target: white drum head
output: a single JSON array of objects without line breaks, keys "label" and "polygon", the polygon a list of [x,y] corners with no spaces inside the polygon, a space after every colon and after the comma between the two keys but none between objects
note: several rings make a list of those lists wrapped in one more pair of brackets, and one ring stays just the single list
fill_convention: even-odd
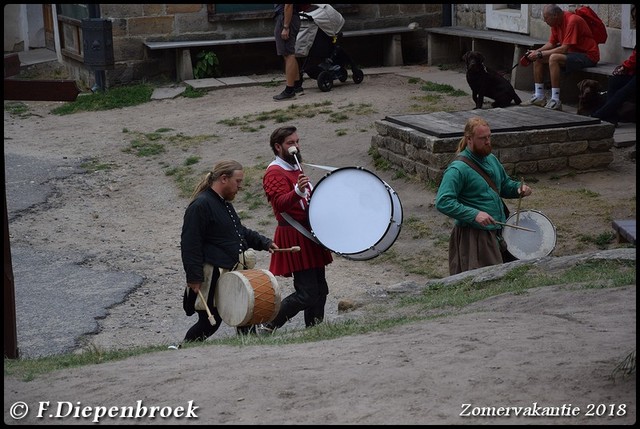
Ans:
[{"label": "white drum head", "polygon": [[218,281],[215,292],[215,305],[223,321],[231,326],[244,326],[251,318],[255,300],[253,288],[249,280],[239,271],[230,271],[222,274]]},{"label": "white drum head", "polygon": [[[309,206],[309,219],[313,234],[325,247],[341,255],[356,255],[369,250],[382,241],[390,241],[385,248],[363,257],[367,259],[376,256],[390,246],[398,235],[402,218],[401,207],[396,195],[385,182],[372,173],[359,167],[348,167],[332,171],[318,182],[311,196]],[[391,233],[391,239],[383,240]]]},{"label": "white drum head", "polygon": [[[545,215],[537,211],[531,210],[524,210],[520,212],[518,225],[536,231],[531,232],[508,227],[504,227],[502,234],[504,239],[507,244],[509,253],[520,260],[526,260],[539,258],[547,256],[553,251],[556,245],[556,231],[555,227]],[[506,223],[512,225],[516,224],[517,212],[509,216]]]},{"label": "white drum head", "polygon": [[231,326],[244,326],[248,324],[264,323],[274,319],[280,309],[281,301],[280,291],[276,278],[270,271],[262,269],[251,269],[225,272],[220,277],[216,286],[214,303],[223,321]]}]

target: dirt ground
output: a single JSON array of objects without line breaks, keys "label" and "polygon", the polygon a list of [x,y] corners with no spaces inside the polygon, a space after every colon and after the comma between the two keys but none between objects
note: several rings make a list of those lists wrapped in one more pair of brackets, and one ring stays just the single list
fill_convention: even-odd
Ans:
[{"label": "dirt ground", "polygon": [[[186,407],[193,400],[199,419],[138,419],[137,423],[277,424],[435,424],[506,423],[629,424],[635,421],[635,379],[614,383],[606,377],[616,359],[635,349],[635,287],[578,292],[550,286],[524,296],[502,296],[480,303],[456,316],[332,341],[276,347],[212,347],[169,350],[110,363],[52,373],[27,382],[5,376],[5,423],[86,423],[82,418],[49,419],[35,417],[33,411],[22,421],[7,417],[10,404],[23,400],[31,407],[42,401],[67,401],[78,406],[135,406],[139,399],[145,406]],[[247,226],[271,237],[276,223],[261,193],[260,174],[273,157],[267,142],[270,132],[281,124],[274,119],[237,126],[238,118],[303,104],[304,111],[317,113],[283,120],[299,127],[302,154],[307,163],[336,167],[361,166],[374,172],[399,194],[406,224],[387,255],[368,261],[351,261],[338,257],[326,270],[330,288],[326,320],[339,319],[338,301],[361,301],[385,295],[387,288],[407,280],[420,284],[447,275],[446,240],[452,223],[433,208],[434,188],[388,170],[376,170],[369,152],[374,121],[390,114],[414,112],[425,103],[420,85],[399,74],[366,76],[363,84],[338,84],[327,94],[310,83],[296,100],[277,103],[270,98],[281,89],[259,86],[218,89],[201,98],[174,98],[123,109],[58,116],[48,113],[57,103],[28,101],[30,115],[5,114],[5,152],[37,157],[87,161],[111,167],[65,178],[47,208],[22,215],[10,224],[12,243],[37,247],[43,251],[63,248],[91,256],[83,263],[92,268],[137,272],[146,279],[99,323],[99,330],[83,339],[82,346],[100,350],[178,343],[195,320],[185,316],[180,304],[184,279],[179,250],[180,229],[188,197],[181,196],[173,172],[194,156],[200,157],[193,171],[204,172],[221,158],[235,158],[247,168],[247,191],[233,202]],[[607,170],[576,174],[549,174],[527,179],[535,191],[522,208],[543,211],[559,229],[555,257],[599,250],[593,237],[610,232],[612,218],[635,218],[635,159],[628,156],[634,148],[614,148],[614,161]],[[466,403],[470,414],[478,407],[580,407],[573,417],[464,417]],[[153,132],[166,149],[159,155],[136,156],[130,148]],[[439,100],[447,109],[473,109],[471,95]],[[289,279],[277,278],[283,297],[293,289]],[[308,166],[307,171],[316,184],[327,172]],[[268,253],[259,252],[257,268],[268,268]],[[416,66],[410,70],[429,80],[429,67]],[[125,424],[133,420],[104,417],[103,422]],[[225,325],[215,336],[234,335]],[[299,329],[300,314],[286,328]]]}]

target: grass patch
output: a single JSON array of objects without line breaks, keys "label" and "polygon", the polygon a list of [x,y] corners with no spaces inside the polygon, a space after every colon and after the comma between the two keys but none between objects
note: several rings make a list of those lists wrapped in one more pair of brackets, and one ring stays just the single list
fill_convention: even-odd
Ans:
[{"label": "grass patch", "polygon": [[89,172],[106,171],[111,170],[118,166],[113,163],[107,163],[101,162],[95,158],[91,158],[91,159],[82,163],[81,167]]},{"label": "grass patch", "polygon": [[[383,306],[379,305],[362,318],[336,322],[326,322],[309,329],[280,332],[276,331],[271,335],[262,337],[250,336],[238,336],[211,340],[204,343],[186,343],[183,348],[199,347],[263,345],[273,346],[321,341],[384,330],[417,321],[446,316],[456,309],[484,299],[506,293],[525,294],[529,289],[553,285],[575,285],[575,289],[596,288],[610,288],[635,285],[636,279],[635,261],[593,260],[550,275],[533,265],[525,265],[514,268],[502,278],[483,282],[464,280],[456,284],[445,285],[437,283],[427,288],[421,293],[413,296],[387,300]],[[57,370],[121,360],[131,357],[152,352],[167,351],[165,344],[160,346],[134,348],[126,350],[103,351],[93,347],[87,347],[83,352],[30,359],[4,359],[4,375],[17,377],[25,381],[32,380],[41,374]]]},{"label": "grass patch", "polygon": [[181,95],[186,98],[199,98],[204,96],[209,92],[205,89],[201,88],[197,89],[191,86],[192,85],[187,85],[186,89],[185,90]]},{"label": "grass patch", "polygon": [[616,237],[616,235],[612,232],[604,232],[597,235],[593,235],[585,234],[579,236],[579,240],[582,242],[595,244],[599,249],[604,249],[608,248],[609,244],[613,243]]},{"label": "grass patch", "polygon": [[9,101],[10,102],[5,102],[4,106],[4,110],[12,115],[23,117],[27,116],[26,114],[30,111],[27,105],[21,102],[17,102]]},{"label": "grass patch", "polygon": [[202,143],[211,140],[217,140],[219,137],[215,135],[202,135],[190,136],[180,133],[173,135],[167,134],[173,129],[167,128],[161,128],[153,132],[145,133],[123,129],[123,133],[131,134],[133,139],[131,141],[129,147],[122,149],[123,152],[135,154],[140,157],[155,156],[166,152],[167,144],[185,151],[198,146]]},{"label": "grass patch", "polygon": [[391,169],[393,165],[389,161],[382,157],[376,147],[370,147],[368,151],[368,155],[372,157],[374,163],[374,167],[378,170],[387,171]]},{"label": "grass patch", "polygon": [[272,79],[268,82],[265,82],[260,84],[260,86],[267,88],[271,88],[278,87],[281,85],[282,85],[282,79],[278,80],[279,79]]},{"label": "grass patch", "polygon": [[158,155],[165,152],[166,149],[162,143],[155,143],[151,140],[145,137],[146,138],[141,138],[132,140],[129,147],[123,149],[123,152],[133,154],[139,157],[144,157]]},{"label": "grass patch", "polygon": [[531,265],[527,265],[516,267],[503,278],[484,282],[474,282],[466,280],[454,285],[437,284],[426,289],[419,296],[400,298],[400,306],[417,305],[421,311],[459,308],[487,298],[505,293],[521,294],[529,289],[553,285],[578,284],[583,288],[603,288],[635,285],[635,261],[617,261],[604,260],[600,261],[592,261],[572,267],[557,275],[550,275]]},{"label": "grass patch", "polygon": [[249,132],[253,132],[261,130],[266,127],[265,123],[272,122],[277,124],[290,122],[300,118],[313,118],[319,115],[327,115],[327,122],[340,123],[350,120],[350,115],[368,115],[376,112],[370,104],[363,103],[357,104],[351,103],[347,105],[334,108],[332,108],[332,102],[327,100],[319,103],[303,104],[304,105],[293,104],[285,108],[251,114],[240,117],[227,118],[217,121],[218,124],[226,125],[232,127],[239,127],[242,131]]},{"label": "grass patch", "polygon": [[84,111],[97,111],[108,110],[138,105],[150,101],[154,87],[148,83],[128,86],[112,88],[103,92],[97,92],[85,95],[81,94],[76,100],[50,110],[52,114],[63,115],[71,114]]},{"label": "grass patch", "polygon": [[452,85],[441,84],[423,80],[419,78],[409,78],[409,83],[420,85],[420,89],[426,94],[410,97],[416,102],[410,106],[410,111],[425,113],[430,113],[438,111],[448,111],[454,108],[448,105],[445,97],[456,97],[469,96],[465,91],[455,89]]},{"label": "grass patch", "polygon": [[464,91],[456,89],[450,85],[446,84],[440,84],[426,81],[421,87],[422,91],[431,92],[441,93],[450,96],[458,97],[470,95]]},{"label": "grass patch", "polygon": [[244,204],[248,211],[242,210],[238,211],[238,215],[243,219],[247,219],[251,217],[250,212],[258,208],[266,206],[267,204],[262,183],[262,178],[267,166],[266,164],[259,164],[251,167],[245,166],[244,169],[244,178],[241,192],[238,199]]},{"label": "grass patch", "polygon": [[423,221],[413,216],[408,218],[405,222],[405,226],[412,231],[412,239],[419,239],[424,238],[428,236],[432,233],[430,226]]},{"label": "grass patch", "polygon": [[184,166],[170,168],[165,171],[165,175],[172,177],[178,188],[180,196],[186,198],[190,198],[198,182],[199,184],[199,178],[195,177],[194,176],[193,168],[189,165],[182,165]]}]

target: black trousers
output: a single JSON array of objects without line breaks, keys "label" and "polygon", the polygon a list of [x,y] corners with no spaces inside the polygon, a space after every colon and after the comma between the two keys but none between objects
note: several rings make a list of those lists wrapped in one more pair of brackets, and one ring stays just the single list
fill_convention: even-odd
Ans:
[{"label": "black trousers", "polygon": [[208,315],[206,311],[197,310],[198,320],[187,332],[183,341],[204,341],[218,330],[222,322],[222,320],[216,308],[210,308],[211,312],[215,319],[217,325],[212,326],[208,319]]},{"label": "black trousers", "polygon": [[305,327],[313,326],[323,321],[324,317],[324,309],[328,293],[328,286],[325,275],[325,267],[320,268],[298,271],[293,273],[295,291],[284,299],[281,304],[280,311],[276,317],[269,325],[274,328],[279,328],[301,311],[304,311]]},{"label": "black trousers", "polygon": [[220,275],[218,267],[214,267],[209,293],[207,299],[207,304],[217,324],[213,327],[209,321],[207,312],[204,310],[195,310],[195,303],[198,295],[191,289],[186,290],[183,298],[183,307],[187,315],[190,316],[195,312],[198,316],[198,320],[187,332],[183,341],[204,341],[218,330],[222,322],[221,316],[219,314],[217,308],[214,307],[214,297],[216,284]]}]

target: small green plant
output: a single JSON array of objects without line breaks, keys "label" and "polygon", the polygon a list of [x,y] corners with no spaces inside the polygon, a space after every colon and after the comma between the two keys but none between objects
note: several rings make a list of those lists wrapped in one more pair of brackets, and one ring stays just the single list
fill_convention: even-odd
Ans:
[{"label": "small green plant", "polygon": [[181,95],[186,98],[198,98],[202,97],[208,93],[209,92],[205,89],[196,89],[189,85],[188,84],[185,90]]},{"label": "small green plant", "polygon": [[187,166],[195,164],[199,162],[201,158],[202,157],[196,156],[195,155],[189,157],[184,161],[184,165]]},{"label": "small green plant", "polygon": [[383,158],[378,151],[377,148],[372,147],[368,150],[368,154],[373,158],[375,168],[379,170],[386,171],[391,169],[391,165],[389,161]]},{"label": "small green plant", "polygon": [[193,69],[195,79],[198,79],[220,77],[221,75],[219,60],[216,54],[212,51],[202,51],[197,54],[196,59],[196,63]]}]

